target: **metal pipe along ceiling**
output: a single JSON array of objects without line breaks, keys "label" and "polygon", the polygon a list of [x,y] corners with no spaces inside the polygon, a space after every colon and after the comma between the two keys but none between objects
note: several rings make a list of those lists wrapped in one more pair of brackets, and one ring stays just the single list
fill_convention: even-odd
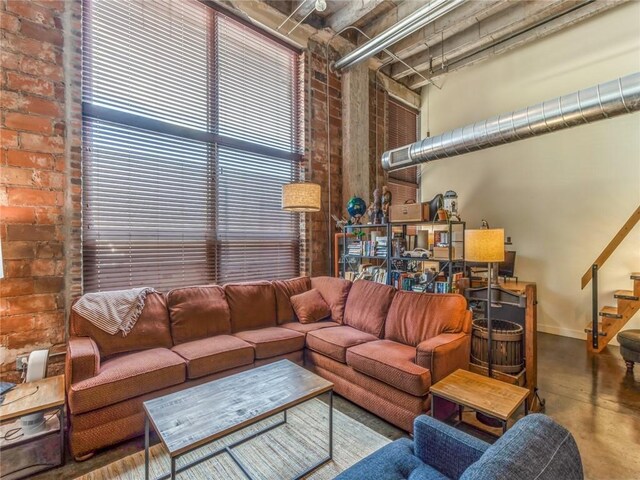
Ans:
[{"label": "metal pipe along ceiling", "polygon": [[387,171],[392,171],[438,159],[455,156],[569,128],[633,112],[640,111],[640,71],[627,76],[546,101],[523,109],[503,114],[431,137],[403,147],[385,152],[382,157],[382,166]]},{"label": "metal pipe along ceiling", "polygon": [[419,29],[441,17],[464,3],[467,0],[434,0],[397,23],[380,34],[335,62],[334,68],[338,70],[348,68],[369,58],[378,53]]}]

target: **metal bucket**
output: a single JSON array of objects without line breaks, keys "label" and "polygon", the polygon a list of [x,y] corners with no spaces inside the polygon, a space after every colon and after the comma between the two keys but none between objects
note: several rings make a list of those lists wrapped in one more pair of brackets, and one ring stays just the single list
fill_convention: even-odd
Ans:
[{"label": "metal bucket", "polygon": [[[516,323],[503,320],[492,320],[492,368],[503,373],[516,374],[522,371],[524,367],[523,340],[523,328]],[[473,321],[471,353],[471,359],[472,363],[488,368],[488,332],[486,319],[478,319]]]}]

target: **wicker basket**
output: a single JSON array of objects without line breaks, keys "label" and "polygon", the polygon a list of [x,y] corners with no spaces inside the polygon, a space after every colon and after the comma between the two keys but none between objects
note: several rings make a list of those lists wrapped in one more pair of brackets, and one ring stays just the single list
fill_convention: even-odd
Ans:
[{"label": "wicker basket", "polygon": [[[516,374],[522,371],[524,367],[523,342],[523,328],[519,325],[515,323],[503,320],[492,320],[492,368],[503,373]],[[473,322],[471,354],[471,359],[472,363],[488,368],[488,332],[486,319],[478,319]]]}]

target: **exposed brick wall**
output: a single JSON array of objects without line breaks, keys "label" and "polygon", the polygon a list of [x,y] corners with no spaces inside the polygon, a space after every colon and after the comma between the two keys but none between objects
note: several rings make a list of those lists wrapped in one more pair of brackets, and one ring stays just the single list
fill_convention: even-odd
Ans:
[{"label": "exposed brick wall", "polygon": [[[66,255],[69,238],[68,186],[70,181],[68,163],[68,131],[63,48],[65,44],[64,23],[69,23],[67,16],[79,7],[79,3],[52,0],[36,1],[0,0],[1,55],[0,84],[0,232],[4,260],[5,278],[0,281],[0,376],[15,380],[15,355],[36,349],[64,343],[69,259]],[[52,371],[59,371],[61,362],[60,358],[52,360]]]},{"label": "exposed brick wall", "polygon": [[[308,222],[305,226],[304,232],[307,248],[307,258],[305,264],[310,266],[310,271],[305,272],[316,276],[329,274],[329,252],[332,247],[329,237],[335,233],[335,223],[331,218],[331,213],[341,217],[343,213],[342,196],[342,92],[341,80],[337,74],[327,69],[327,52],[325,44],[311,41],[306,55],[308,91],[306,111],[309,125],[306,146],[306,156],[311,159],[312,171],[306,178],[322,186],[323,211],[307,215]],[[329,62],[336,60],[339,56],[333,49],[329,49]]]},{"label": "exposed brick wall", "polygon": [[382,169],[381,160],[382,155],[387,149],[387,105],[388,97],[386,92],[376,79],[376,74],[372,71],[370,72],[369,95],[369,149],[370,173],[370,178],[375,178],[376,187],[381,189],[386,184],[387,178],[386,172]]}]

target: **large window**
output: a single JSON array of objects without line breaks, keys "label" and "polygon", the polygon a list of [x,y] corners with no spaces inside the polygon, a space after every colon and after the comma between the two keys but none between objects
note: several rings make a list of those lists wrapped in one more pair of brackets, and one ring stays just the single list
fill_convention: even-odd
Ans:
[{"label": "large window", "polygon": [[84,285],[86,293],[148,285],[163,290],[178,286],[296,276],[299,270],[299,218],[280,209],[281,185],[297,180],[302,143],[299,54],[292,49],[196,0],[93,0],[85,2],[83,105],[84,127],[83,183],[83,239]]},{"label": "large window", "polygon": [[[418,112],[415,110],[392,99],[388,99],[388,134],[387,143],[389,149],[398,148],[416,142],[418,137]],[[393,196],[393,203],[398,204],[405,203],[405,201],[414,201],[418,200],[419,181],[418,176],[418,166],[391,172],[389,173],[388,184]]]}]

